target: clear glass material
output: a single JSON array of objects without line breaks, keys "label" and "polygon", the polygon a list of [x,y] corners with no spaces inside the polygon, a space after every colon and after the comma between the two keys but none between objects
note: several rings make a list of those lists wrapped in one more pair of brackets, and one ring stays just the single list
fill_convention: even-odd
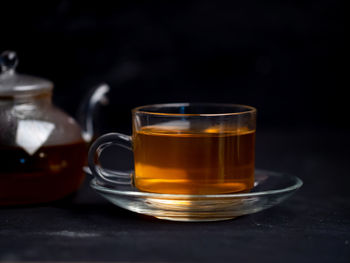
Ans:
[{"label": "clear glass material", "polygon": [[18,58],[16,52],[12,51],[4,51],[0,56],[0,65],[1,69],[0,80],[0,96],[4,97],[7,96],[17,96],[21,95],[23,96],[28,95],[41,94],[45,92],[50,93],[53,88],[53,83],[45,79],[41,78],[17,73],[16,68],[18,64]]},{"label": "clear glass material", "polygon": [[97,87],[86,102],[83,127],[87,130],[82,130],[80,125],[71,117],[52,104],[52,83],[43,79],[15,73],[15,68],[18,62],[14,52],[6,51],[0,57],[0,61],[2,72],[0,76],[0,158],[1,162],[0,175],[0,205],[11,205],[44,202],[55,200],[63,197],[77,190],[82,182],[85,175],[81,170],[86,161],[88,144],[92,137],[92,113],[95,106],[108,90],[105,85]]},{"label": "clear glass material", "polygon": [[[260,170],[256,170],[254,188],[248,193],[242,193],[211,195],[191,195],[151,193],[138,190],[131,182],[121,181],[112,184],[105,181],[102,182],[96,178],[92,180],[90,184],[93,189],[102,196],[114,204],[125,209],[138,213],[156,217],[160,219],[179,221],[214,221],[231,219],[240,216],[258,212],[279,204],[294,193],[298,189],[302,186],[302,182],[298,177],[281,173]],[[106,171],[105,176],[110,177],[116,176]],[[86,172],[91,173],[87,168]]]},{"label": "clear glass material", "polygon": [[133,121],[133,133],[132,137],[116,133],[106,135],[97,140],[89,151],[89,165],[94,174],[103,181],[111,183],[115,180],[119,182],[129,173],[118,171],[105,173],[103,169],[95,164],[95,151],[100,154],[104,148],[114,144],[132,149],[134,153],[135,168],[132,179],[136,187],[141,191],[169,194],[219,194],[249,191],[254,186],[254,162],[256,118],[256,109],[248,106],[229,104],[203,104],[177,103],[175,104],[163,104],[144,106],[136,108],[132,111]]},{"label": "clear glass material", "polygon": [[133,143],[135,166],[135,186],[142,191],[175,194],[215,194],[247,191],[253,187],[254,175],[255,131],[256,110],[252,107],[237,105],[213,104],[192,104],[184,103],[146,106],[137,108],[133,111]]},{"label": "clear glass material", "polygon": [[[106,134],[97,139],[90,149],[88,159],[89,167],[84,170],[95,177],[90,184],[97,192],[115,205],[134,212],[152,216],[162,219],[180,221],[214,221],[231,219],[235,217],[261,211],[281,202],[302,186],[302,181],[295,176],[259,170],[254,170],[254,149],[256,122],[256,108],[241,105],[223,104],[200,104],[180,103],[178,104],[162,104],[138,107],[132,111],[133,121],[133,132],[132,136],[116,133]],[[134,152],[135,171],[117,171],[102,168],[98,161],[103,150],[113,145],[122,147]]]},{"label": "clear glass material", "polygon": [[74,119],[69,116],[51,104],[51,94],[42,94],[34,96],[27,96],[23,98],[0,98],[0,157],[1,161],[0,180],[0,205],[11,205],[44,202],[56,200],[77,190],[85,176],[81,171],[86,160],[87,146],[81,135],[81,129]]}]

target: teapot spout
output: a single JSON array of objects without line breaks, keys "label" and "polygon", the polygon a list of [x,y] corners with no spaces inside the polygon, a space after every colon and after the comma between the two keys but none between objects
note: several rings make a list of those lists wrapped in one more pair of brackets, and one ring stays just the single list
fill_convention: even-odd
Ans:
[{"label": "teapot spout", "polygon": [[98,105],[100,104],[104,105],[108,104],[108,99],[106,96],[110,89],[109,85],[105,83],[102,83],[91,89],[87,95],[83,100],[79,108],[78,115],[78,120],[82,128],[82,138],[87,142],[91,142],[94,136],[94,116]]}]

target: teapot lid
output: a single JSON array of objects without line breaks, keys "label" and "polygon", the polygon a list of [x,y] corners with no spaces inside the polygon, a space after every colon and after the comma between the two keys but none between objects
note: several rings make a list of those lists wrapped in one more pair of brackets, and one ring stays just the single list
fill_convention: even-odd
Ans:
[{"label": "teapot lid", "polygon": [[0,96],[32,95],[39,94],[45,92],[51,92],[53,87],[53,83],[45,79],[27,75],[19,74],[15,71],[18,61],[17,57],[16,52],[12,51],[4,51],[0,56],[0,65],[1,69],[0,76]]}]

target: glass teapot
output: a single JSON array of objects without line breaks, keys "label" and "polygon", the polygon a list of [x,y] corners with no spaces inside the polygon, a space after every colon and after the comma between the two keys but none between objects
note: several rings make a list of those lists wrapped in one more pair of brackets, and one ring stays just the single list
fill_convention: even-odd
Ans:
[{"label": "glass teapot", "polygon": [[106,100],[104,95],[110,88],[104,84],[97,87],[86,100],[83,106],[85,112],[80,116],[84,123],[82,129],[74,119],[53,105],[51,100],[53,85],[50,81],[35,77],[16,73],[15,69],[18,62],[15,52],[7,51],[0,55],[1,72],[0,77],[0,205],[26,204],[51,201],[56,200],[76,191],[82,183],[84,176],[82,168],[86,161],[88,144],[93,136],[93,122],[92,118],[94,109],[97,104]]}]

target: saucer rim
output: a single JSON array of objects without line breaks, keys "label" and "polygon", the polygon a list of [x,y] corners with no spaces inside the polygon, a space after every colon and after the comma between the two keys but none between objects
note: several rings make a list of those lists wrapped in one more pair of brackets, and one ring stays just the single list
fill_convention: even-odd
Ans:
[{"label": "saucer rim", "polygon": [[[267,190],[259,192],[245,193],[216,194],[201,195],[179,194],[164,194],[160,193],[144,192],[137,189],[137,187],[135,191],[125,190],[121,190],[111,189],[98,184],[96,178],[93,178],[90,182],[90,186],[94,189],[101,192],[108,194],[113,194],[118,195],[140,197],[156,198],[177,199],[194,199],[199,198],[211,199],[232,198],[255,197],[269,195],[282,194],[294,191],[298,189],[303,185],[303,181],[298,177],[290,174],[260,169],[255,169],[255,173],[266,173],[270,176],[289,177],[291,181],[296,181],[293,185],[280,189],[271,190]],[[86,169],[83,170],[88,173]]]}]

